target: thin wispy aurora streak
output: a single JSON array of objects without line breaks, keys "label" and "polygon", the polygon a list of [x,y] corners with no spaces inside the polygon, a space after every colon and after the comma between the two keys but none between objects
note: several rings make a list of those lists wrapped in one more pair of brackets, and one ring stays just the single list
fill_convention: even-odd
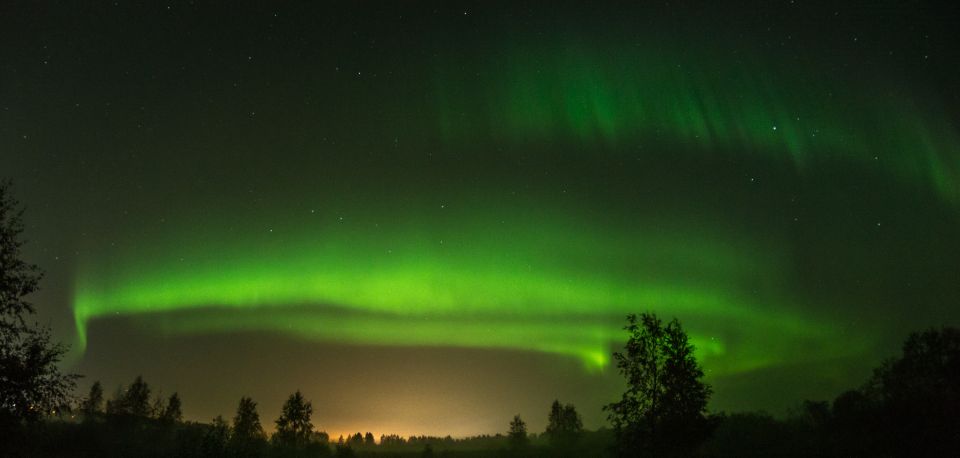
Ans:
[{"label": "thin wispy aurora streak", "polygon": [[440,132],[453,146],[480,139],[523,143],[578,144],[585,150],[632,154],[664,154],[681,146],[705,155],[759,155],[793,163],[801,172],[845,162],[864,167],[881,167],[896,180],[930,187],[948,202],[960,203],[960,138],[955,126],[945,121],[944,109],[921,94],[908,94],[895,84],[867,81],[849,81],[811,63],[807,68],[796,62],[775,66],[742,49],[649,51],[639,46],[566,44],[552,41],[548,44],[512,47],[478,62],[459,62],[454,70],[440,65],[436,71],[436,103]]},{"label": "thin wispy aurora streak", "polygon": [[[608,366],[610,350],[623,338],[619,327],[624,314],[653,308],[663,316],[682,316],[712,374],[723,374],[788,362],[855,355],[870,342],[835,341],[831,323],[803,310],[805,304],[790,291],[790,257],[783,242],[696,221],[667,221],[675,230],[664,233],[632,220],[627,224],[595,223],[550,200],[518,205],[488,198],[488,209],[449,216],[452,210],[438,207],[406,215],[395,209],[404,203],[388,196],[350,203],[365,210],[341,210],[340,218],[350,222],[393,211],[399,223],[384,231],[330,222],[307,229],[293,221],[264,232],[231,232],[214,217],[195,228],[183,223],[165,239],[133,238],[128,245],[81,265],[76,279],[74,311],[81,350],[86,344],[88,324],[103,317],[131,316],[164,333],[271,331],[309,339],[374,345],[449,346],[527,350],[574,356],[592,370]],[[794,168],[801,176],[816,175],[823,165],[850,164],[870,170],[879,167],[893,183],[930,189],[946,202],[960,202],[957,132],[938,113],[916,109],[909,94],[876,97],[876,87],[859,88],[811,70],[773,71],[747,58],[735,66],[630,49],[600,53],[590,46],[515,48],[472,63],[435,66],[429,120],[413,130],[440,141],[448,152],[461,153],[476,142],[545,152],[560,143],[580,145],[554,154],[651,156],[681,153],[712,160],[725,156],[755,158]],[[463,181],[455,190],[463,194],[498,187],[498,175]],[[584,208],[600,203],[604,196],[586,196]],[[276,209],[275,219],[284,220],[283,209]]]}]

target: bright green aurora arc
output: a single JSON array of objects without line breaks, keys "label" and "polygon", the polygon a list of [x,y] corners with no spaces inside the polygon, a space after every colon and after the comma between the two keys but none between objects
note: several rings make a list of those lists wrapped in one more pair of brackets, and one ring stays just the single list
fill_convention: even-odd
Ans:
[{"label": "bright green aurora arc", "polygon": [[[849,169],[910,192],[927,193],[951,210],[960,202],[960,142],[939,107],[881,82],[854,84],[817,67],[768,63],[743,51],[734,59],[707,48],[697,52],[610,43],[554,40],[549,43],[515,37],[494,50],[467,59],[439,53],[424,72],[421,101],[399,106],[387,101],[373,116],[390,150],[377,158],[391,171],[373,176],[361,170],[370,158],[357,154],[328,167],[318,180],[271,191],[282,204],[258,209],[252,221],[242,214],[250,209],[231,199],[213,199],[195,213],[163,221],[162,229],[135,230],[123,241],[80,261],[75,287],[74,312],[81,349],[92,322],[117,315],[141,317],[143,325],[165,334],[268,331],[323,341],[380,345],[506,348],[579,357],[587,371],[603,370],[622,335],[619,327],[625,314],[650,309],[683,319],[711,376],[783,364],[856,356],[874,343],[867,337],[837,340],[838,327],[825,310],[841,305],[838,298],[806,293],[805,280],[798,275],[798,216],[786,214],[760,229],[752,212],[709,203],[716,192],[721,199],[746,196],[743,206],[770,209],[769,194],[796,200],[796,189],[830,181],[828,170]],[[702,177],[709,183],[702,191],[680,191]],[[693,171],[663,174],[665,162]],[[355,191],[374,179],[382,184],[374,190]],[[763,178],[742,174],[742,169],[762,170]],[[768,189],[756,193],[757,180],[765,180]],[[747,165],[734,173],[729,164]]]},{"label": "bright green aurora arc", "polygon": [[359,2],[235,3],[0,2],[0,173],[25,208],[24,257],[47,272],[33,301],[39,319],[72,349],[63,366],[84,375],[78,393],[98,379],[107,392],[141,374],[155,389],[183,396],[184,419],[203,421],[232,411],[241,395],[257,400],[265,427],[296,388],[314,403],[316,430],[458,436],[500,433],[518,412],[536,433],[546,428],[546,408],[554,399],[575,404],[588,430],[610,425],[602,408],[624,392],[611,355],[623,347],[625,315],[649,311],[683,323],[712,387],[710,411],[783,413],[802,399],[830,399],[858,385],[915,330],[960,323],[960,46],[956,22],[934,2],[815,3],[765,1],[738,5],[698,2]]}]

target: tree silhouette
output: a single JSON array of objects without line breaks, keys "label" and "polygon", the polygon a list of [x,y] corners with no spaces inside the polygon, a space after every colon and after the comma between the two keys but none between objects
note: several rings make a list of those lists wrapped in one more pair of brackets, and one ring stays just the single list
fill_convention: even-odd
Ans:
[{"label": "tree silhouette", "polygon": [[313,426],[311,422],[312,406],[310,402],[306,401],[299,390],[290,396],[283,406],[281,415],[276,421],[277,429],[272,438],[275,444],[283,446],[300,448],[308,444],[312,434]]},{"label": "tree silhouette", "polygon": [[127,389],[120,400],[119,411],[120,413],[144,418],[149,416],[152,410],[150,404],[150,395],[151,391],[148,385],[139,374]]},{"label": "tree silhouette", "polygon": [[884,431],[883,436],[890,442],[888,449],[899,450],[901,455],[928,456],[943,456],[955,454],[960,447],[960,435],[957,428],[960,423],[960,329],[947,327],[912,333],[904,343],[901,358],[886,361],[875,373],[864,389],[870,397],[880,403],[883,417],[887,419],[881,427]]},{"label": "tree silhouette", "polygon": [[57,366],[67,348],[59,343],[52,343],[49,328],[28,323],[24,316],[36,312],[26,297],[37,291],[42,274],[36,265],[26,263],[22,258],[21,249],[24,243],[20,238],[23,231],[23,210],[15,199],[9,194],[10,181],[0,182],[0,424],[5,420],[13,422],[37,420],[42,415],[66,406],[78,376],[73,374],[62,374]]},{"label": "tree silhouette", "polygon": [[363,445],[364,441],[363,435],[359,432],[358,432],[349,437],[349,445],[352,447],[358,447]]},{"label": "tree silhouette", "polygon": [[527,429],[526,424],[519,415],[515,415],[509,425],[508,435],[508,439],[510,446],[513,450],[519,450],[525,448],[528,443]]},{"label": "tree silhouette", "polygon": [[92,417],[102,413],[104,400],[103,399],[103,390],[100,382],[96,380],[91,387],[88,395],[81,405],[81,412],[88,417]]},{"label": "tree silhouette", "polygon": [[125,391],[121,384],[114,392],[111,398],[105,402],[105,413],[109,416],[123,415],[124,413],[123,399]]},{"label": "tree silhouette", "polygon": [[164,403],[161,395],[158,391],[154,397],[149,410],[149,416],[158,420],[162,418],[164,411]]},{"label": "tree silhouette", "polygon": [[399,446],[405,444],[406,440],[402,437],[396,434],[386,435],[382,434],[380,440],[380,446]]},{"label": "tree silhouette", "polygon": [[174,392],[168,399],[166,406],[163,409],[159,417],[160,421],[166,424],[173,424],[182,421],[181,401],[179,397],[178,393]]},{"label": "tree silhouette", "polygon": [[575,443],[582,431],[582,420],[572,404],[563,405],[556,399],[551,406],[550,413],[548,417],[548,424],[545,432],[553,446],[561,448],[569,448]]},{"label": "tree silhouette", "polygon": [[330,442],[330,438],[328,433],[324,431],[315,431],[312,436],[312,441],[316,443],[324,444],[328,444]]},{"label": "tree silhouette", "polygon": [[266,436],[261,424],[259,415],[256,409],[257,404],[250,397],[241,397],[236,414],[233,420],[233,429],[230,441],[229,447],[233,455],[238,456],[253,456],[257,455],[265,442]]},{"label": "tree silhouette", "polygon": [[356,455],[352,448],[348,445],[341,442],[335,445],[335,452],[334,456],[339,457],[347,458],[356,456]]},{"label": "tree silhouette", "polygon": [[124,403],[130,414],[135,416],[146,417],[149,415],[150,411],[149,401],[150,397],[150,389],[147,383],[143,380],[142,376],[137,376],[134,381],[128,389],[124,398]]},{"label": "tree silhouette", "polygon": [[203,457],[223,457],[228,456],[227,445],[230,438],[230,427],[222,416],[218,415],[213,420],[209,428],[204,435],[200,446]]},{"label": "tree silhouette", "polygon": [[627,381],[628,387],[621,400],[606,406],[617,437],[618,451],[622,456],[634,456],[644,453],[660,456],[690,456],[709,435],[709,423],[705,415],[706,407],[711,391],[710,387],[701,381],[703,373],[693,354],[694,349],[678,321],[674,319],[665,327],[653,313],[643,313],[639,319],[633,313],[627,316],[627,324],[624,328],[630,335],[625,347],[626,353],[613,353],[618,369]]}]

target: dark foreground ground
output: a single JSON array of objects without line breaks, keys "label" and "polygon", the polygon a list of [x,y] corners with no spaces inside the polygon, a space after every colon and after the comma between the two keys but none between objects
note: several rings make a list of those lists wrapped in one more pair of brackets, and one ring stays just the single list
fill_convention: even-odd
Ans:
[{"label": "dark foreground ground", "polygon": [[[425,437],[399,439],[387,444],[371,444],[347,440],[343,445],[328,441],[320,434],[308,445],[296,449],[278,446],[266,441],[237,445],[211,424],[188,422],[165,424],[156,420],[102,416],[91,420],[50,419],[28,427],[7,427],[0,437],[0,456],[7,457],[291,457],[545,457],[613,457],[615,440],[612,430],[585,431],[576,438],[563,444],[553,444],[544,436],[531,435],[525,444],[515,444],[503,435],[473,437],[464,439]],[[960,438],[960,427],[954,425],[953,431],[921,432],[912,439],[893,432],[885,434],[866,418],[852,418],[839,406],[826,403],[806,402],[785,419],[777,419],[761,413],[751,413],[713,416],[715,428],[710,439],[698,449],[697,457],[798,457],[817,456],[836,457],[877,456],[951,456],[949,450]],[[910,425],[904,425],[901,432],[908,430]]]}]

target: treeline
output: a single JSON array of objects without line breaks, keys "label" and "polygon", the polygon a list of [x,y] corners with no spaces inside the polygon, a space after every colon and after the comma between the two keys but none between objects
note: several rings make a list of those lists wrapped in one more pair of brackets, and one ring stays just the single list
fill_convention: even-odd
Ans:
[{"label": "treeline", "polygon": [[947,327],[912,333],[904,344],[901,356],[884,362],[861,387],[842,393],[832,401],[804,401],[782,421],[764,413],[743,413],[715,416],[716,428],[703,450],[704,455],[723,457],[797,456],[854,457],[939,457],[960,455],[960,329]]},{"label": "treeline", "polygon": [[[264,431],[255,401],[248,397],[241,398],[231,419],[218,416],[208,423],[183,421],[180,395],[159,396],[141,377],[115,391],[110,399],[105,399],[101,383],[93,382],[88,395],[73,406],[47,415],[44,421],[24,422],[14,430],[6,430],[0,445],[0,456],[274,457],[425,456],[512,457],[646,456],[656,449],[658,456],[745,457],[777,456],[798,457],[953,456],[960,446],[960,329],[945,328],[913,333],[904,344],[901,357],[884,362],[861,387],[843,393],[832,401],[803,401],[782,420],[761,412],[705,415],[700,425],[708,434],[687,436],[658,433],[645,438],[643,429],[627,435],[626,428],[675,422],[669,402],[663,399],[662,411],[648,408],[631,410],[635,424],[620,423],[619,428],[585,431],[575,406],[556,401],[545,411],[549,425],[543,433],[531,434],[519,414],[505,424],[505,433],[467,438],[385,435],[358,432],[335,440],[313,427],[313,404],[298,391],[288,396],[271,436]],[[641,439],[639,452],[627,450],[624,438]],[[649,333],[659,333],[654,321]]]},{"label": "treeline", "polygon": [[181,400],[176,392],[165,398],[154,394],[146,381],[139,375],[129,386],[117,388],[110,400],[105,400],[101,382],[93,382],[87,395],[73,408],[65,406],[42,421],[21,424],[19,429],[7,432],[19,441],[4,443],[0,450],[4,456],[49,456],[226,457],[342,457],[366,456],[581,456],[590,448],[602,450],[608,447],[612,436],[609,430],[598,432],[584,432],[580,415],[573,405],[554,401],[548,412],[548,426],[543,434],[528,434],[524,421],[515,416],[508,433],[464,438],[425,436],[380,435],[379,440],[370,432],[355,434],[332,440],[326,432],[315,430],[312,422],[313,406],[299,390],[291,394],[284,404],[273,433],[268,435],[262,426],[256,402],[247,396],[240,399],[235,413],[230,421],[218,415],[208,423],[183,421]]},{"label": "treeline", "polygon": [[[313,429],[313,405],[298,390],[286,399],[272,435],[266,435],[254,400],[242,397],[231,420],[218,416],[209,423],[183,422],[178,393],[165,397],[151,394],[151,389],[140,376],[105,402],[101,385],[94,382],[88,395],[77,407],[41,422],[24,424],[16,442],[8,442],[3,456],[128,456],[239,457],[460,456],[559,457],[650,456],[654,450],[657,456],[747,457],[857,457],[956,456],[960,438],[960,329],[946,328],[913,333],[904,344],[901,357],[884,362],[861,387],[843,393],[832,401],[803,401],[783,419],[760,412],[705,415],[696,425],[707,433],[686,436],[660,432],[645,438],[643,429],[628,437],[624,429],[677,421],[673,414],[648,408],[634,410],[636,425],[621,423],[620,428],[585,431],[575,406],[555,401],[546,411],[548,424],[544,433],[530,434],[524,419],[517,415],[505,424],[505,433],[467,438],[385,435],[359,432],[332,440],[327,433]],[[639,452],[628,450],[623,438],[641,439]]]}]

